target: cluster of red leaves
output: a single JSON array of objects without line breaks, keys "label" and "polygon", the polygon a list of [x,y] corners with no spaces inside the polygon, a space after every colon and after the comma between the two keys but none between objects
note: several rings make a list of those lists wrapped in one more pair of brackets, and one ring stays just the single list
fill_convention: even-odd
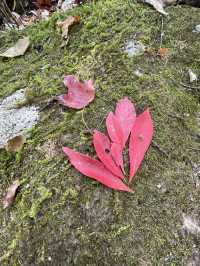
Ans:
[{"label": "cluster of red leaves", "polygon": [[135,108],[132,102],[128,98],[124,98],[117,103],[115,113],[110,112],[107,117],[106,121],[106,125],[108,133],[108,136],[94,129],[93,139],[93,143],[98,157],[100,161],[94,159],[87,155],[75,151],[67,147],[63,147],[63,151],[68,157],[72,165],[80,172],[84,175],[96,180],[110,188],[123,191],[132,192],[132,190],[123,182],[125,178],[124,175],[123,156],[123,152],[130,135],[129,148],[130,168],[129,183],[131,182],[139,167],[152,140],[153,134],[153,122],[148,108],[143,113],[138,116],[136,116]]}]

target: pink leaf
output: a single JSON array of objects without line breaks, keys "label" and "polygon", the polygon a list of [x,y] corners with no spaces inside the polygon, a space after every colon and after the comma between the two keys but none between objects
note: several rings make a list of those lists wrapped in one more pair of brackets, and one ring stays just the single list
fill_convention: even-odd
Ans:
[{"label": "pink leaf", "polygon": [[94,132],[93,139],[93,143],[97,154],[99,158],[106,167],[115,175],[123,179],[124,177],[119,167],[118,168],[113,159],[111,155],[111,145],[110,141],[108,137],[102,133],[96,130]]},{"label": "pink leaf", "polygon": [[117,144],[123,145],[123,132],[119,122],[116,118],[114,114],[111,112],[110,112],[107,117],[106,120],[106,125],[108,133],[110,138],[114,143],[119,143]]},{"label": "pink leaf", "polygon": [[68,87],[68,93],[66,94],[61,95],[57,97],[59,103],[65,106],[77,109],[81,109],[88,105],[88,104],[94,100],[95,94],[95,88],[94,88],[92,80],[87,81],[84,83],[79,82],[79,80],[73,75],[67,75],[69,76],[65,76],[64,81],[65,86]]},{"label": "pink leaf", "polygon": [[67,147],[63,147],[63,149],[64,153],[68,156],[71,163],[78,171],[87,176],[94,179],[108,187],[116,190],[120,190],[129,192],[133,191],[127,186],[123,183],[121,179],[114,175],[100,162],[88,156],[75,151]]},{"label": "pink leaf", "polygon": [[111,154],[114,160],[117,165],[118,166],[122,169],[123,173],[125,173],[124,169],[123,158],[123,149],[121,145],[116,143],[112,143],[111,146]]},{"label": "pink leaf", "polygon": [[132,129],[131,134],[129,147],[130,165],[130,173],[129,184],[136,173],[141,163],[150,144],[152,140],[153,134],[153,122],[150,114],[149,109],[147,109],[141,114],[136,118],[136,121]]},{"label": "pink leaf", "polygon": [[115,116],[119,123],[121,127],[123,134],[123,139],[122,144],[123,142],[123,147],[125,146],[129,136],[132,128],[135,122],[136,116],[135,108],[132,102],[126,97],[125,98],[119,101],[118,101],[115,112]]}]

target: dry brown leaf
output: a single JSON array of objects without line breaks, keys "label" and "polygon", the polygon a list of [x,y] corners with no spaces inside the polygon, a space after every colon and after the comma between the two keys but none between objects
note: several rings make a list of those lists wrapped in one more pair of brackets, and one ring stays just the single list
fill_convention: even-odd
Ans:
[{"label": "dry brown leaf", "polygon": [[20,186],[20,182],[19,179],[16,179],[9,187],[5,196],[3,200],[3,207],[4,209],[10,206],[13,202],[15,198],[16,192],[19,186]]},{"label": "dry brown leaf", "polygon": [[58,21],[57,24],[58,27],[61,28],[62,32],[62,35],[63,39],[68,39],[68,37],[69,27],[74,24],[80,21],[80,17],[78,16],[71,16],[69,17],[63,21]]},{"label": "dry brown leaf", "polygon": [[24,54],[28,48],[30,44],[30,42],[29,37],[24,37],[23,39],[19,39],[15,45],[4,52],[5,53],[0,54],[1,57],[6,57],[10,58],[17,57],[23,55],[24,55]]},{"label": "dry brown leaf", "polygon": [[26,137],[22,135],[18,135],[20,136],[15,136],[15,137],[7,141],[6,148],[7,151],[13,152],[17,152],[21,149],[23,145],[26,141]]},{"label": "dry brown leaf", "polygon": [[158,52],[159,56],[163,59],[168,57],[169,55],[169,49],[167,48],[161,48],[163,47],[159,48]]},{"label": "dry brown leaf", "polygon": [[36,5],[38,8],[51,7],[53,3],[52,2],[54,1],[50,0],[37,0],[36,3]]}]

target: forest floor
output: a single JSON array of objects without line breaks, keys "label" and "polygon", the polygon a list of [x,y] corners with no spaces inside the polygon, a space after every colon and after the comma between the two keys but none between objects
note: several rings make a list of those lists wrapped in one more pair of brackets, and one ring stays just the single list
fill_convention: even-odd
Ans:
[{"label": "forest floor", "polygon": [[[186,6],[176,6],[168,8],[169,17],[163,17],[149,6],[126,0],[100,0],[77,7],[65,13],[56,13],[47,21],[43,21],[21,31],[12,30],[0,36],[0,51],[12,46],[21,36],[30,36],[31,46],[24,56],[11,59],[0,59],[0,98],[2,99],[20,89],[28,88],[27,105],[37,105],[41,107],[39,123],[29,132],[30,136],[20,152],[13,154],[4,149],[0,149],[0,194],[2,199],[9,185],[18,177],[21,181],[21,186],[13,205],[5,210],[0,206],[0,265],[22,265],[26,266],[41,265],[151,265],[200,265],[199,227],[200,215],[200,164],[199,160],[200,144],[200,110],[199,105],[200,85],[189,86],[188,69],[192,69],[196,74],[200,75],[200,33],[193,32],[194,27],[200,23],[199,9]],[[65,145],[85,153],[94,154],[91,138],[83,121],[82,112],[63,107],[54,101],[43,109],[44,101],[66,91],[62,81],[65,74],[76,74],[81,80],[94,79],[96,91],[95,99],[84,111],[84,119],[88,127],[105,130],[105,123],[101,123],[109,111],[113,110],[117,101],[126,96],[134,102],[139,113],[150,106],[155,128],[154,140],[132,186],[135,190],[135,194],[113,191],[90,179],[82,176],[72,167],[60,148]],[[80,16],[81,21],[70,30],[70,38],[67,47],[60,48],[62,41],[61,34],[56,28],[56,22],[71,15]],[[141,42],[147,49],[142,55],[130,57],[124,50],[126,43],[134,39]],[[162,58],[157,54],[160,46],[167,48],[168,54]],[[144,74],[139,77],[134,73],[138,70]],[[162,30],[164,34],[161,41]]]}]

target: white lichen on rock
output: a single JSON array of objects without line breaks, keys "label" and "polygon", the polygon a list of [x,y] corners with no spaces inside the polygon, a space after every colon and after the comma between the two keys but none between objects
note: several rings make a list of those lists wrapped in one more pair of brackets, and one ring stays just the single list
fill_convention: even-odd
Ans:
[{"label": "white lichen on rock", "polygon": [[23,102],[25,99],[25,90],[22,89],[17,91],[3,100],[0,105],[0,148],[3,148],[6,144],[8,140],[15,137],[15,136],[27,134],[26,133],[27,130],[32,128],[37,122],[39,118],[39,111],[37,107],[35,106],[29,106],[18,108],[16,108],[16,106],[19,102]]},{"label": "white lichen on rock", "polygon": [[193,218],[187,215],[183,214],[183,229],[189,233],[196,235],[200,233],[200,227],[196,219]]}]

